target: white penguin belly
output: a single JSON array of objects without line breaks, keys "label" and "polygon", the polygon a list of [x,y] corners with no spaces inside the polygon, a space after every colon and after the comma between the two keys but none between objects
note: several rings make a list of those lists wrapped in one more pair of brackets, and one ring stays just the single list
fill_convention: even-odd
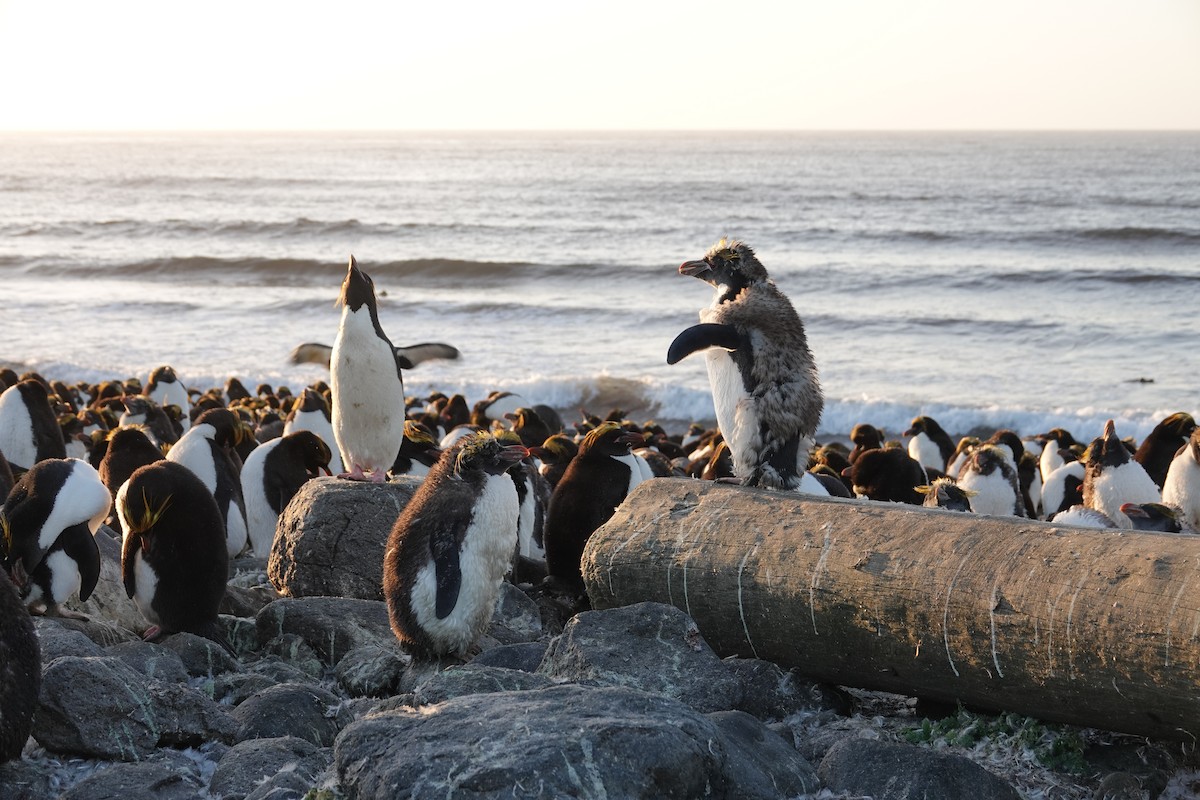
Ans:
[{"label": "white penguin belly", "polygon": [[507,474],[489,477],[474,508],[474,515],[459,550],[461,580],[458,598],[452,611],[443,620],[436,617],[436,573],[432,560],[421,567],[410,593],[411,605],[419,625],[443,653],[464,653],[485,629],[491,617],[503,577],[509,566],[515,544],[519,508],[515,486]]},{"label": "white penguin belly", "polygon": [[60,550],[49,554],[46,558],[46,564],[51,573],[50,588],[50,596],[46,599],[48,603],[60,603],[79,592],[82,584],[82,579],[77,563],[68,555]]},{"label": "white penguin belly", "polygon": [[255,555],[265,558],[269,555],[277,524],[277,517],[264,493],[263,482],[263,475],[266,457],[282,440],[274,439],[259,446],[250,453],[244,462],[240,477],[246,513],[247,533]]},{"label": "white penguin belly", "polygon": [[908,446],[908,452],[909,456],[920,463],[923,467],[936,469],[940,471],[945,468],[940,449],[924,432],[915,434],[910,440]]},{"label": "white penguin belly", "polygon": [[215,494],[217,483],[216,469],[210,441],[204,434],[206,429],[213,431],[210,425],[202,425],[194,428],[178,440],[167,453],[166,459],[185,466],[203,482],[210,494]]},{"label": "white penguin belly", "polygon": [[1041,491],[1042,509],[1042,515],[1045,520],[1051,518],[1057,513],[1064,500],[1066,479],[1072,476],[1082,482],[1085,472],[1085,467],[1081,462],[1074,461],[1064,464],[1054,470],[1046,479]]},{"label": "white penguin belly", "polygon": [[93,534],[111,510],[112,497],[102,482],[97,471],[87,461],[75,460],[66,480],[55,496],[53,506],[39,533],[38,540],[40,548],[47,549],[67,527],[87,521]]},{"label": "white penguin belly", "polygon": [[332,408],[332,428],[345,468],[388,469],[394,461],[402,441],[405,416],[405,403],[394,352],[387,341],[377,336],[367,306],[357,311],[345,310],[331,360]]},{"label": "white penguin belly", "polygon": [[760,442],[758,417],[753,400],[745,390],[740,371],[728,351],[711,347],[705,353],[718,427],[729,447],[735,473],[739,479],[745,479],[753,468]]},{"label": "white penguin belly", "polygon": [[242,511],[238,506],[235,500],[231,497],[228,505],[226,521],[226,541],[227,553],[231,559],[237,556],[245,546],[248,538],[247,524]]},{"label": "white penguin belly", "polygon": [[[618,461],[629,467],[630,473],[629,485],[626,490],[626,497],[638,485],[646,479],[646,475],[643,471],[644,460],[634,454],[613,456],[614,460]],[[648,471],[648,464],[646,468]]]},{"label": "white penguin belly", "polygon": [[28,469],[37,462],[36,443],[33,434],[31,417],[18,389],[14,385],[0,394],[0,452],[4,452],[7,462]]},{"label": "white penguin belly", "polygon": [[1123,503],[1140,503],[1161,502],[1161,496],[1157,486],[1138,462],[1130,461],[1114,468],[1104,468],[1092,483],[1089,507],[1104,513],[1120,528],[1133,529],[1132,521],[1119,509]]},{"label": "white penguin belly", "polygon": [[1182,511],[1184,519],[1195,529],[1200,530],[1200,464],[1196,461],[1190,444],[1173,458],[1164,482],[1162,497],[1164,503],[1176,506]]},{"label": "white penguin belly", "polygon": [[978,493],[968,499],[973,513],[1000,516],[1013,516],[1016,498],[1009,482],[997,468],[989,475],[983,475],[973,470],[965,470],[959,480],[959,486],[967,492]]},{"label": "white penguin belly", "polygon": [[135,555],[135,586],[134,601],[143,617],[153,625],[161,624],[157,613],[152,609],[152,602],[156,593],[158,580],[156,573],[145,561],[142,553],[139,549]]}]

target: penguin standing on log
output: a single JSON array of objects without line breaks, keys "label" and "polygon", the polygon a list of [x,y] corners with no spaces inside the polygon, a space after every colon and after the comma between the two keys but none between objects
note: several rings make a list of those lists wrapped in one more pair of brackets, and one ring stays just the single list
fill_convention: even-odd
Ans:
[{"label": "penguin standing on log", "polygon": [[445,655],[463,656],[485,630],[515,547],[519,504],[516,488],[507,471],[529,455],[525,446],[503,444],[489,433],[479,432],[461,440],[444,453],[408,503],[389,535],[383,566],[383,590],[392,629],[406,651],[420,658],[432,659]]},{"label": "penguin standing on log", "polygon": [[670,345],[666,362],[673,365],[694,352],[705,351],[718,425],[731,451],[735,474],[745,485],[794,490],[800,486],[823,409],[823,395],[802,322],[787,297],[779,291],[748,244],[721,239],[700,259],[683,263],[678,272],[708,282],[716,291],[711,305],[700,312],[701,323],[680,333]]},{"label": "penguin standing on log", "polygon": [[32,613],[84,619],[82,615],[58,607],[75,592],[85,602],[96,586],[100,569],[100,555],[94,536],[111,508],[112,498],[94,468],[85,461],[74,459],[46,459],[37,463],[18,480],[0,510],[0,562]]},{"label": "penguin standing on log", "polygon": [[331,352],[332,429],[346,472],[339,474],[342,478],[383,482],[402,444],[406,411],[402,379],[394,347],[380,326],[373,281],[357,264],[352,255],[338,301],[343,308],[338,334]]}]

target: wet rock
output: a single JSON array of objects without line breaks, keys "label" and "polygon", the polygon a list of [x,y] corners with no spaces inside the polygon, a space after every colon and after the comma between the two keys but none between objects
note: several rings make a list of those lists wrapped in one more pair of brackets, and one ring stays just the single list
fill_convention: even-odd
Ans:
[{"label": "wet rock", "polygon": [[182,684],[151,681],[147,687],[152,701],[158,734],[157,744],[161,747],[195,747],[211,741],[232,743],[239,728],[227,709],[205,695]]},{"label": "wet rock", "polygon": [[233,710],[232,715],[238,724],[237,741],[258,738],[299,737],[319,746],[331,745],[341,728],[349,722],[349,714],[340,708],[342,702],[330,692],[314,686],[294,684],[286,684],[271,687],[244,701]]},{"label": "wet rock", "polygon": [[[553,686],[554,682],[548,676],[516,670],[478,665],[473,662],[465,665],[448,668],[435,674],[412,691],[394,699],[395,703],[413,706],[431,705],[453,698],[502,692],[535,690]],[[391,701],[384,701],[383,707]]]},{"label": "wet rock", "polygon": [[43,664],[48,664],[60,656],[88,657],[104,655],[104,648],[94,642],[80,631],[62,627],[56,621],[42,619],[37,620],[38,637],[41,649]]},{"label": "wet rock", "polygon": [[536,641],[543,633],[541,612],[536,602],[516,586],[506,581],[502,583],[487,633],[502,645]]},{"label": "wet rock", "polygon": [[831,791],[873,796],[877,800],[907,800],[924,797],[960,797],[975,800],[1019,800],[1019,794],[1010,784],[963,756],[941,753],[915,746],[861,738],[841,740],[831,748],[818,767],[818,776]]}]

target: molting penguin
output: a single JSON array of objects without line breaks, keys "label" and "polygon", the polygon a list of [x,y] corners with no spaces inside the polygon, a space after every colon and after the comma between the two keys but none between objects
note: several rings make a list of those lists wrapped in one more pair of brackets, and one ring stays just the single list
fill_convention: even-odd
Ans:
[{"label": "molting penguin", "polygon": [[907,503],[920,506],[924,499],[916,488],[927,483],[927,476],[920,463],[908,455],[904,450],[897,447],[867,449],[856,459],[850,469],[853,491],[856,496],[878,501]]},{"label": "molting penguin", "polygon": [[1103,437],[1093,440],[1084,457],[1085,473],[1082,490],[1084,505],[1107,515],[1119,528],[1133,528],[1133,522],[1120,510],[1123,503],[1156,503],[1161,501],[1161,495],[1157,486],[1138,462],[1134,461],[1126,447],[1117,436],[1113,420],[1108,420],[1105,425]]},{"label": "molting penguin", "polygon": [[186,466],[200,479],[214,497],[223,519],[229,558],[235,557],[247,543],[245,505],[240,482],[241,463],[234,450],[235,445],[247,438],[252,438],[252,433],[242,422],[236,413],[227,409],[213,409],[203,413],[191,428],[168,452],[166,460]]},{"label": "molting penguin", "polygon": [[373,283],[369,276],[358,268],[352,255],[338,301],[343,307],[339,330],[331,354],[332,427],[337,446],[347,471],[338,476],[356,480],[383,482],[401,446],[406,408],[401,374],[392,344],[380,326]]},{"label": "molting penguin", "polygon": [[245,507],[248,536],[255,555],[264,558],[269,557],[280,514],[300,488],[309,480],[329,471],[331,452],[327,444],[312,431],[300,431],[263,443],[249,454],[241,470],[240,479]]},{"label": "molting penguin", "polygon": [[87,600],[97,583],[100,567],[100,556],[94,535],[111,509],[112,499],[94,468],[86,462],[76,459],[47,459],[38,462],[17,481],[0,511],[0,531],[3,535],[0,551],[3,567],[18,588],[21,597],[33,613],[87,619],[81,615],[61,609],[58,605],[77,592],[81,600]]},{"label": "molting penguin", "polygon": [[66,457],[65,443],[45,385],[38,380],[26,379],[14,384],[0,394],[0,447],[15,474],[29,469],[39,461],[50,458],[61,459]]},{"label": "molting penguin", "polygon": [[544,540],[548,573],[577,589],[582,587],[580,563],[585,544],[592,533],[611,517],[616,508],[643,479],[643,474],[629,448],[644,442],[641,435],[625,431],[615,423],[606,422],[589,432],[580,444],[578,452],[552,493],[545,521]]},{"label": "molting penguin", "polygon": [[28,611],[20,600],[5,571],[0,569],[0,763],[20,758],[22,750],[32,730],[41,682],[41,656],[37,633]]},{"label": "molting penguin", "polygon": [[288,415],[283,432],[284,436],[303,430],[310,430],[320,437],[331,449],[331,461],[329,467],[333,474],[340,474],[343,470],[342,460],[336,449],[336,441],[333,434],[329,405],[322,394],[313,388],[306,387]]},{"label": "molting penguin", "polygon": [[156,368],[150,373],[148,381],[143,390],[143,394],[162,408],[172,405],[176,406],[182,411],[180,423],[184,432],[190,427],[190,400],[187,388],[179,381],[173,368],[168,365],[163,365]]},{"label": "molting penguin", "polygon": [[405,650],[421,658],[465,654],[487,627],[506,570],[511,562],[516,535],[518,504],[516,488],[506,472],[528,455],[527,449],[518,445],[505,446],[489,433],[478,433],[464,439],[445,452],[407,504],[389,535],[383,566],[383,588],[392,629]]},{"label": "molting penguin", "polygon": [[165,460],[138,469],[119,491],[116,506],[124,532],[122,555],[122,577],[127,596],[133,599],[144,617],[152,624],[144,638],[184,631],[209,638],[232,652],[218,619],[218,606],[225,592],[228,564],[222,518],[212,494],[198,477],[183,465]]},{"label": "molting penguin", "polygon": [[970,436],[965,436],[960,438],[954,453],[947,464],[946,475],[956,480],[969,459],[973,449],[982,443],[978,437]]},{"label": "molting penguin", "polygon": [[979,514],[1025,517],[1025,505],[1016,469],[1012,462],[1011,449],[999,444],[982,444],[974,449],[959,475],[958,484],[965,491],[975,493],[970,496],[971,510]]},{"label": "molting penguin", "polygon": [[1163,503],[1175,506],[1180,509],[1183,520],[1194,529],[1200,529],[1200,428],[1192,432],[1188,443],[1178,451],[1171,463],[1164,482],[1162,494]]},{"label": "molting penguin", "polygon": [[1050,521],[1055,524],[1071,525],[1077,527],[1104,529],[1116,529],[1116,525],[1107,515],[1099,511],[1077,504],[1055,514]]},{"label": "molting penguin", "polygon": [[1164,486],[1167,473],[1174,457],[1181,447],[1185,446],[1197,427],[1195,420],[1190,414],[1178,412],[1161,421],[1143,441],[1134,454],[1134,460],[1141,464],[1151,478],[1160,489]]},{"label": "molting penguin", "polygon": [[908,430],[903,435],[911,438],[908,445],[908,454],[926,467],[934,469],[940,472],[944,471],[955,452],[955,444],[944,430],[933,418],[926,416],[918,416],[913,419]]},{"label": "molting penguin", "polygon": [[729,445],[737,477],[746,485],[785,489],[799,488],[823,409],[823,395],[802,322],[788,299],[774,284],[750,247],[741,242],[722,239],[701,259],[683,263],[678,271],[711,284],[716,289],[712,305],[700,312],[701,323],[680,333],[670,345],[666,362],[673,365],[694,352],[705,352],[718,425]]}]

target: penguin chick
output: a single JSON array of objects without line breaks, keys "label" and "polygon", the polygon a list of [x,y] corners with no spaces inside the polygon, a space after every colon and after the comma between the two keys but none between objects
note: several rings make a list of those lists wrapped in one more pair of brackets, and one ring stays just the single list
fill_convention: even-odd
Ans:
[{"label": "penguin chick", "polygon": [[854,447],[850,452],[847,459],[852,466],[863,453],[870,450],[883,448],[884,438],[883,432],[869,423],[860,423],[855,425],[850,434],[850,439]]},{"label": "penguin chick", "polygon": [[331,354],[332,430],[346,472],[339,474],[342,478],[383,482],[401,446],[405,417],[405,402],[402,379],[392,344],[380,326],[373,283],[369,275],[359,269],[352,255],[338,301],[343,308],[339,329]]},{"label": "penguin chick", "polygon": [[859,497],[878,501],[907,503],[921,506],[923,498],[916,488],[927,483],[927,477],[919,462],[909,456],[905,450],[898,448],[876,448],[864,451],[852,464],[850,473],[854,494]]},{"label": "penguin chick", "polygon": [[1123,503],[1120,508],[1121,512],[1129,518],[1135,530],[1183,533],[1198,533],[1197,529],[1189,525],[1182,515],[1179,509],[1163,503]]},{"label": "penguin chick", "polygon": [[958,485],[965,490],[974,493],[970,498],[971,509],[974,513],[991,515],[1024,517],[1025,509],[1016,469],[1012,462],[1010,449],[1004,445],[992,444],[982,444],[974,449],[959,476]]},{"label": "penguin chick", "polygon": [[712,304],[700,312],[701,323],[680,333],[670,345],[666,361],[671,365],[696,352],[704,350],[719,429],[729,445],[735,472],[744,485],[793,490],[800,485],[823,408],[823,395],[802,322],[787,297],[778,289],[750,247],[742,242],[721,239],[701,259],[682,263],[679,273],[701,279],[715,288]]},{"label": "penguin chick", "polygon": [[505,414],[505,418],[512,422],[512,430],[518,434],[523,445],[527,447],[535,447],[540,445],[552,435],[552,431],[532,408],[526,407],[519,407],[516,411]]},{"label": "penguin chick", "polygon": [[156,445],[169,445],[178,441],[179,435],[165,411],[152,399],[138,395],[128,395],[121,400],[125,409],[119,420],[119,427],[142,427]]},{"label": "penguin chick", "polygon": [[58,607],[75,593],[85,602],[96,586],[100,568],[100,553],[93,536],[111,509],[112,499],[95,469],[85,461],[77,459],[47,459],[38,462],[17,481],[0,510],[0,564],[8,574],[31,613],[86,619],[81,615]]},{"label": "penguin chick", "polygon": [[911,421],[910,426],[903,435],[910,438],[908,445],[909,455],[926,467],[940,471],[945,471],[947,466],[955,451],[955,444],[944,430],[933,418],[926,416],[917,416]]},{"label": "penguin chick", "polygon": [[254,554],[262,558],[269,557],[280,514],[306,481],[323,474],[330,474],[329,465],[332,454],[327,444],[312,431],[299,431],[261,445],[251,452],[241,470],[240,479],[246,513],[247,533]]},{"label": "penguin chick", "polygon": [[1174,457],[1181,447],[1185,446],[1197,428],[1196,422],[1190,414],[1180,412],[1171,415],[1157,424],[1150,434],[1145,438],[1134,454],[1134,460],[1140,463],[1150,477],[1160,489],[1164,486],[1167,473]]},{"label": "penguin chick", "polygon": [[127,596],[134,600],[143,617],[151,624],[143,636],[148,640],[176,632],[189,632],[215,641],[233,653],[218,620],[218,606],[225,593],[228,563],[222,518],[212,495],[202,481],[184,465],[165,460],[139,468],[119,490],[116,505],[124,533],[122,553],[122,579]]},{"label": "penguin chick", "polygon": [[503,445],[489,433],[478,433],[459,441],[444,453],[408,503],[389,535],[383,568],[383,588],[392,628],[404,649],[419,658],[434,658],[444,655],[463,656],[485,630],[515,546],[519,502],[514,484],[506,472],[529,454],[522,445]]},{"label": "penguin chick", "polygon": [[1200,428],[1192,432],[1188,444],[1178,450],[1169,467],[1163,486],[1162,496],[1163,502],[1179,508],[1186,523],[1196,529],[1200,529]]},{"label": "penguin chick", "polygon": [[544,540],[548,573],[576,589],[582,589],[580,563],[586,542],[593,532],[611,517],[617,507],[634,487],[641,483],[644,475],[631,452],[631,447],[642,443],[641,435],[628,432],[611,422],[605,422],[587,434],[580,444],[578,453],[555,488],[551,498],[545,521]]},{"label": "penguin chick", "polygon": [[1158,488],[1142,466],[1132,458],[1130,452],[1116,435],[1114,420],[1108,420],[1105,425],[1103,436],[1094,440],[1088,448],[1083,459],[1085,470],[1082,492],[1085,506],[1105,513],[1119,528],[1131,529],[1134,523],[1120,510],[1123,503],[1161,503],[1161,495]]},{"label": "penguin chick", "polygon": [[940,508],[953,511],[971,512],[970,499],[973,494],[961,488],[952,478],[942,477],[925,486],[919,486],[915,489],[925,497],[922,506]]},{"label": "penguin chick", "polygon": [[202,414],[188,431],[167,453],[167,460],[184,465],[197,476],[213,495],[223,519],[229,558],[235,557],[247,543],[247,534],[244,497],[241,489],[240,474],[242,466],[234,448],[244,440],[253,438],[252,432],[234,411],[226,409],[213,409]]}]

